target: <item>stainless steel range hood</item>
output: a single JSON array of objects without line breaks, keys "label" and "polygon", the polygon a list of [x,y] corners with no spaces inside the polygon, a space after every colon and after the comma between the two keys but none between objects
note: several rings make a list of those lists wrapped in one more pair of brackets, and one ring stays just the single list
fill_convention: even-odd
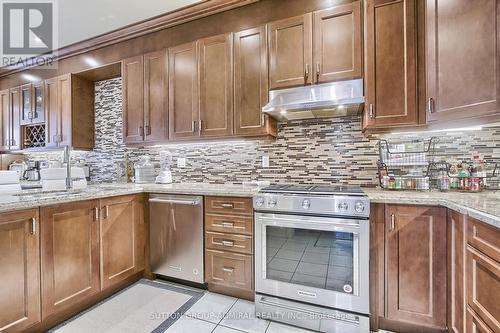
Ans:
[{"label": "stainless steel range hood", "polygon": [[359,114],[362,111],[365,100],[363,93],[363,79],[352,80],[321,84],[287,89],[270,91],[269,96],[269,103],[263,107],[262,112],[280,121],[315,118],[325,118],[355,114]]}]

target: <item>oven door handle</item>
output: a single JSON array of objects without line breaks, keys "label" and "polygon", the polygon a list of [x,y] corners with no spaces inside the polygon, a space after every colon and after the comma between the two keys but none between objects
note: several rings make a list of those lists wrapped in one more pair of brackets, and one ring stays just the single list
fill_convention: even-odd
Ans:
[{"label": "oven door handle", "polygon": [[272,216],[256,215],[255,220],[263,223],[270,222],[274,224],[279,224],[283,223],[285,225],[293,224],[298,225],[310,225],[313,223],[327,224],[332,226],[341,227],[360,228],[360,224],[358,220],[354,220],[333,218],[327,218],[324,220],[303,220],[295,218],[285,218],[274,215]]}]

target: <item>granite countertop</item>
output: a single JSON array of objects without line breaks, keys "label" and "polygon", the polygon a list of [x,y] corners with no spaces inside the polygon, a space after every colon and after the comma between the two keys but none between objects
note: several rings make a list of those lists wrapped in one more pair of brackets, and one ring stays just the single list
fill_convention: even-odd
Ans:
[{"label": "granite countertop", "polygon": [[[27,190],[19,195],[0,195],[0,212],[14,211],[75,201],[96,199],[124,195],[142,193],[160,193],[173,194],[227,196],[242,197],[251,197],[257,193],[259,188],[255,186],[236,185],[230,184],[186,183],[177,183],[165,185],[155,184],[117,184],[110,184],[91,185],[85,190],[77,191],[44,193],[40,190]],[[363,188],[372,203],[414,204],[419,205],[440,205],[470,216],[500,229],[500,191],[496,191],[477,193],[465,193],[430,191],[423,192],[413,191],[387,191],[376,188]]]}]

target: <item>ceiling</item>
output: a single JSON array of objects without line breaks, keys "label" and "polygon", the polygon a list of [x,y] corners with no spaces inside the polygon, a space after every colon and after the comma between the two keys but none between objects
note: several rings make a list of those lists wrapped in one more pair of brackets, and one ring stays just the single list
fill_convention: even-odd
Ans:
[{"label": "ceiling", "polygon": [[200,0],[131,0],[63,0],[57,2],[59,15],[59,48],[135,23],[150,18],[196,3],[204,1]]}]

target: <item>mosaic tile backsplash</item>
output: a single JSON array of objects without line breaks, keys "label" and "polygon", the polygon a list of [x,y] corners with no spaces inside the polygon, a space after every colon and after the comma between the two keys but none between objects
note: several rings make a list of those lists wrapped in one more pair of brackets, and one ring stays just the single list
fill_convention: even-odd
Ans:
[{"label": "mosaic tile backsplash", "polygon": [[[362,136],[360,117],[346,117],[318,120],[308,120],[279,124],[278,135],[275,141],[232,141],[201,143],[174,144],[141,148],[127,148],[122,142],[122,91],[121,78],[96,83],[95,89],[96,131],[96,146],[92,152],[74,152],[73,159],[86,161],[90,168],[91,180],[97,182],[111,182],[117,180],[119,165],[128,160],[135,163],[142,154],[148,154],[157,162],[159,158],[159,151],[169,150],[173,156],[172,174],[175,182],[241,183],[252,180],[269,180],[274,183],[290,183],[343,184],[373,186],[378,183],[376,163],[378,159],[377,141],[382,138],[390,140],[427,139],[433,136],[439,137],[438,152],[445,158],[469,158],[475,153],[488,160],[500,160],[500,126],[471,131],[456,131],[433,133],[405,134],[391,134]],[[187,163],[186,168],[178,168],[175,161],[180,157],[186,157]],[[29,158],[58,158],[59,155],[33,154]],[[270,168],[262,168],[262,156],[269,156]]]}]

